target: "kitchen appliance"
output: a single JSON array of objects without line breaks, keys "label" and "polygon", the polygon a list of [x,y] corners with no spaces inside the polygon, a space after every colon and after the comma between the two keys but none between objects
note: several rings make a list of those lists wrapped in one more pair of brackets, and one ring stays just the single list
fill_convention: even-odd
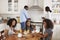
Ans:
[{"label": "kitchen appliance", "polygon": [[43,7],[42,9],[39,5],[39,0],[33,0],[33,5],[29,8],[32,10],[36,10],[43,11]]}]

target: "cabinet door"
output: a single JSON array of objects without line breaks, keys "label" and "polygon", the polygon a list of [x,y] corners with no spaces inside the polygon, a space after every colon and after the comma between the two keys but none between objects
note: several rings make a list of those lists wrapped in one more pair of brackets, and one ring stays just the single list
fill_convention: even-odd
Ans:
[{"label": "cabinet door", "polygon": [[0,13],[2,14],[3,13],[7,13],[8,11],[8,0],[0,0]]}]

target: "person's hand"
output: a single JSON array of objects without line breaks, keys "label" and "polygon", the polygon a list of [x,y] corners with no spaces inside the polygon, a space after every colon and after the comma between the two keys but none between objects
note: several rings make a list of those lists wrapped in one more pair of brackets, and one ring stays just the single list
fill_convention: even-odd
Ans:
[{"label": "person's hand", "polygon": [[44,38],[44,35],[40,35],[41,38]]},{"label": "person's hand", "polygon": [[10,30],[5,29],[4,32],[4,34],[7,38],[8,34],[8,31]]},{"label": "person's hand", "polygon": [[41,33],[40,31],[40,35],[43,35],[42,31]]}]

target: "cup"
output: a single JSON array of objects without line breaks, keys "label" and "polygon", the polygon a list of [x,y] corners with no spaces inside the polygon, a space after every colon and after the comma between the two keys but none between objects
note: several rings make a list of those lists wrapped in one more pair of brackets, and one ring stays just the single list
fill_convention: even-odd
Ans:
[{"label": "cup", "polygon": [[17,36],[19,37],[22,37],[22,34],[20,33],[19,32]]},{"label": "cup", "polygon": [[36,33],[39,33],[39,30],[36,30]]}]

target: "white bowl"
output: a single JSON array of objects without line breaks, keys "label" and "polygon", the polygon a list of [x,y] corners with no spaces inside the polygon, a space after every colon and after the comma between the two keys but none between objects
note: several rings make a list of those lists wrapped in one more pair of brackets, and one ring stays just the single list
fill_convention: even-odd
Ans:
[{"label": "white bowl", "polygon": [[17,36],[19,37],[22,37],[22,34],[20,33],[19,32]]}]

